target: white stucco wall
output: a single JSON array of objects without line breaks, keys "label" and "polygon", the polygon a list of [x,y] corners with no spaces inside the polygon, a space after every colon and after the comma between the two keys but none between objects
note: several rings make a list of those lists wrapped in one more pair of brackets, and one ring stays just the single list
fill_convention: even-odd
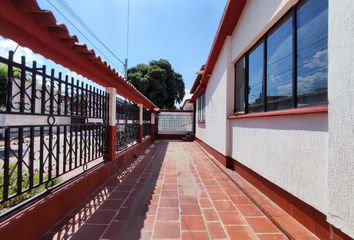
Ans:
[{"label": "white stucco wall", "polygon": [[232,35],[225,42],[206,91],[206,124],[197,124],[196,131],[199,138],[220,152],[235,159],[280,187],[312,206],[326,215],[329,222],[350,236],[354,237],[354,63],[354,0],[342,0],[339,5],[338,0],[329,0],[329,73],[328,77],[329,101],[329,113],[249,119],[226,120],[228,115],[233,112],[233,89],[234,79],[233,64],[247,51],[298,1],[294,0],[268,0],[266,5],[263,0],[248,0],[239,22]]},{"label": "white stucco wall", "polygon": [[232,157],[246,166],[264,177],[273,183],[321,211],[326,213],[326,197],[327,191],[326,185],[327,159],[328,125],[327,114],[315,114],[313,115],[290,116],[266,118],[246,119],[232,121]]},{"label": "white stucco wall", "polygon": [[328,204],[329,208],[328,215],[328,221],[354,238],[354,0],[329,0],[329,89],[329,157],[328,180]]},{"label": "white stucco wall", "polygon": [[260,0],[248,0],[245,6],[242,14],[232,36],[233,37],[232,44],[232,58],[235,63],[237,59],[247,51],[282,17],[292,6],[298,2],[298,0],[266,0],[268,1]]},{"label": "white stucco wall", "polygon": [[205,123],[196,123],[196,136],[215,149],[221,153],[225,155],[226,153],[226,124],[227,120],[226,107],[226,101],[227,97],[225,93],[227,85],[227,70],[226,72],[230,52],[228,46],[224,45],[210,78],[208,84],[205,94]]},{"label": "white stucco wall", "polygon": [[[285,190],[322,212],[327,213],[326,199],[327,195],[327,171],[328,117],[326,113],[321,115],[278,117],[256,119],[232,120],[230,132],[232,132],[231,145],[231,156],[235,159]],[[290,0],[269,0],[265,5],[263,0],[248,0],[239,22],[232,35],[232,61],[234,62],[247,51],[298,1]],[[227,80],[233,82],[234,77]]]}]

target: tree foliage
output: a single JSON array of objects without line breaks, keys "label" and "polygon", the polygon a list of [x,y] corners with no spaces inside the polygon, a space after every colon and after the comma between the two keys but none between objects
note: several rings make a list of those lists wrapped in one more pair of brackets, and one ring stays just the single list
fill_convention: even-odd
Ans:
[{"label": "tree foliage", "polygon": [[149,65],[144,64],[140,64],[128,70],[128,81],[132,83],[136,88],[156,105],[160,108],[175,108],[175,102],[180,103],[183,99],[185,93],[184,89],[185,87],[182,76],[181,74],[175,72],[172,67],[168,60],[162,59],[155,61],[157,60],[150,61]]}]

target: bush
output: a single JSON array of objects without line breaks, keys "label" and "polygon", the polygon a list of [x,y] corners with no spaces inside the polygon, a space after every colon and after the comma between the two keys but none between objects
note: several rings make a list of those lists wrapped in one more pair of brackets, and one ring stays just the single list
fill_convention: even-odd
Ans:
[{"label": "bush", "polygon": [[[0,211],[4,211],[5,209],[16,205],[36,195],[45,191],[46,191],[45,184],[42,184],[25,193],[24,193],[9,200],[0,204]],[[17,165],[13,163],[10,163],[10,169],[13,170],[13,173],[9,180],[10,184],[9,189],[9,194],[10,196],[17,193]],[[22,189],[28,189],[29,185],[29,174],[26,170],[23,174]],[[3,188],[4,170],[0,171],[0,200],[4,199],[3,198]],[[34,181],[33,179],[34,184],[39,182],[39,171],[37,168],[34,172]],[[60,180],[61,179],[57,178],[52,180],[54,185],[59,184]],[[43,176],[45,180],[47,176]]]}]

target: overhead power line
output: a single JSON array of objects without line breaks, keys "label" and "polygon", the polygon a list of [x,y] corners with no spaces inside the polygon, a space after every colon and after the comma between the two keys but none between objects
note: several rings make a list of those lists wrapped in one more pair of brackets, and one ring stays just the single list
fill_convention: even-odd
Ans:
[{"label": "overhead power line", "polygon": [[74,18],[84,27],[86,31],[92,35],[109,53],[121,63],[124,64],[123,60],[122,60],[106,45],[85,23],[66,2],[65,0],[59,0],[59,1],[67,10],[72,16]]},{"label": "overhead power line", "polygon": [[[102,50],[95,45],[77,26],[73,23],[53,4],[48,0],[47,1],[62,17],[71,25],[89,42],[95,49],[96,50],[113,66],[118,70],[120,70],[120,67],[117,67],[113,61],[104,54]],[[122,62],[124,66],[124,62],[123,62],[119,59],[118,59],[121,64]]]},{"label": "overhead power line", "polygon": [[125,79],[128,80],[128,64],[129,48],[129,32],[130,28],[129,30],[130,24],[129,26],[130,22],[130,0],[127,0],[127,26],[126,43],[126,55],[124,67],[125,67]]}]

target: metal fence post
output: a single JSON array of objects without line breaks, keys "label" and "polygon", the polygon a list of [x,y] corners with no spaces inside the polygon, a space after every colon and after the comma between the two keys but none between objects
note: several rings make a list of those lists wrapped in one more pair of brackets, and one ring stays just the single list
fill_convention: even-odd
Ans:
[{"label": "metal fence post", "polygon": [[109,103],[108,122],[108,126],[107,153],[107,157],[106,161],[111,161],[115,159],[116,145],[117,138],[116,135],[116,126],[117,122],[116,117],[116,89],[112,87],[106,88],[107,93],[108,91],[109,97]]}]

